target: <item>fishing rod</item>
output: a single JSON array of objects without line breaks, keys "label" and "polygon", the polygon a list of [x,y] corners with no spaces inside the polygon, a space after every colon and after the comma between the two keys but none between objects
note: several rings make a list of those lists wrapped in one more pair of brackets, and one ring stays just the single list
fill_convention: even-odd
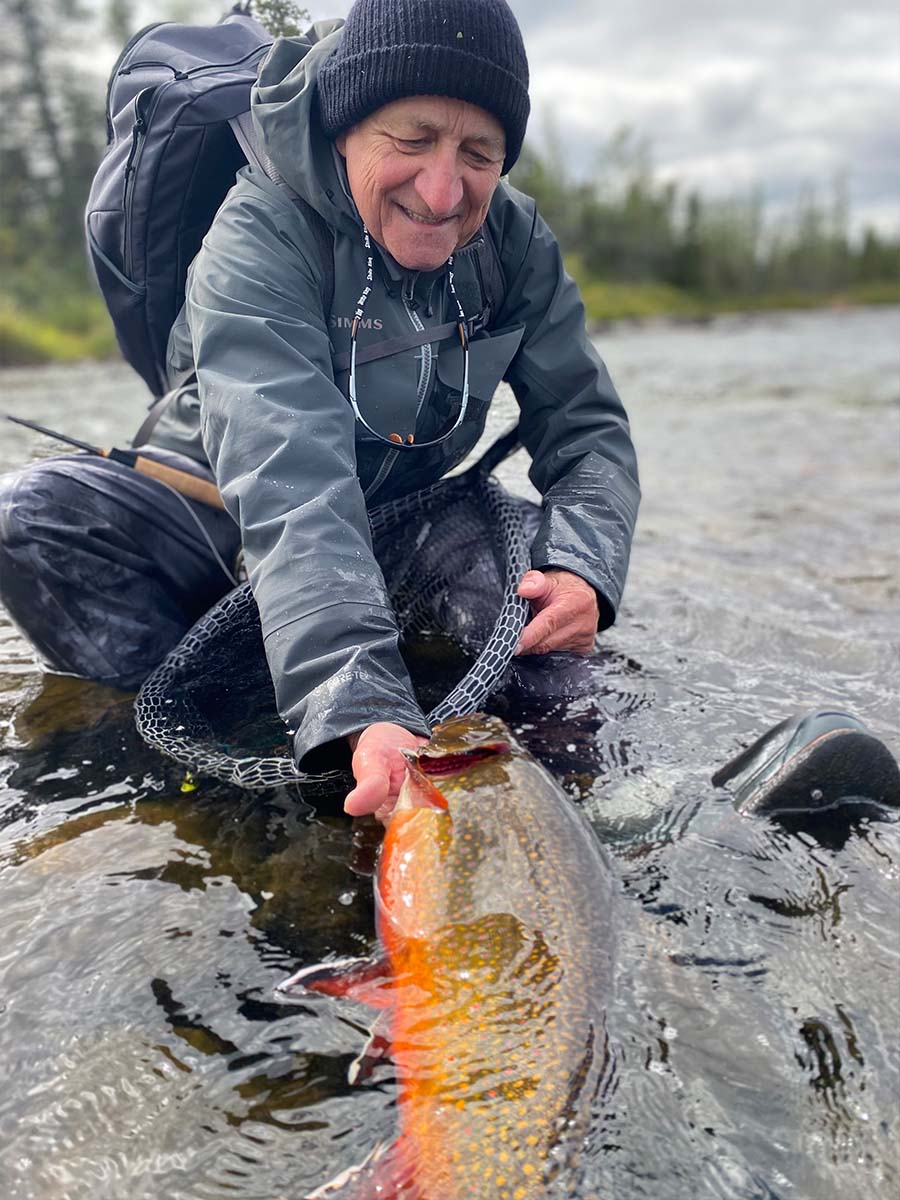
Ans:
[{"label": "fishing rod", "polygon": [[224,503],[215,485],[186,471],[160,463],[135,451],[115,448],[101,448],[81,440],[53,430],[32,421],[7,413],[0,413],[4,419],[59,441],[131,468],[142,474],[169,486],[186,497],[218,509],[224,509]]}]

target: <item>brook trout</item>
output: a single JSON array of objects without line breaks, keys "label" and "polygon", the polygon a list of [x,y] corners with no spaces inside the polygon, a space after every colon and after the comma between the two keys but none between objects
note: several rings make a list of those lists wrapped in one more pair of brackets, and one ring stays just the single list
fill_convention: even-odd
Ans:
[{"label": "brook trout", "polygon": [[546,771],[517,744],[501,720],[479,715],[439,725],[429,743],[410,757],[407,776],[385,834],[376,875],[376,911],[381,957],[307,967],[278,988],[280,997],[309,999],[310,992],[349,996],[377,1007],[381,1014],[353,1073],[358,1076],[382,1053],[389,1053],[397,1069],[399,1129],[397,1139],[313,1194],[347,1200],[536,1200],[545,1196],[553,1179],[569,1170],[599,1094],[612,1078],[604,1015],[612,974],[612,873],[590,827]]}]

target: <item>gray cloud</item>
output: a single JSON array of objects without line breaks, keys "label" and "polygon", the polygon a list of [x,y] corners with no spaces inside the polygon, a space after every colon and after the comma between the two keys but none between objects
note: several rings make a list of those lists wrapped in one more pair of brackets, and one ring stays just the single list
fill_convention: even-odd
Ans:
[{"label": "gray cloud", "polygon": [[846,178],[857,224],[868,220],[895,231],[900,227],[900,161],[896,115],[900,66],[900,23],[893,2],[859,0],[852,8],[843,0],[702,0],[679,4],[666,0],[631,0],[627,6],[597,5],[595,0],[513,0],[529,48],[535,115],[532,132],[539,139],[551,113],[575,170],[590,170],[600,148],[616,129],[627,126],[649,138],[661,174],[717,196],[758,186],[776,207],[789,205],[811,181],[828,188],[835,177]]}]

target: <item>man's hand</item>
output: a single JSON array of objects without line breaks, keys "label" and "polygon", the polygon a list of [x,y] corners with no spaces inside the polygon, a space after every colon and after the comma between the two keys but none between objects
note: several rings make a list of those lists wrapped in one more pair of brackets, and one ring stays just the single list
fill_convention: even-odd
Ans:
[{"label": "man's hand", "polygon": [[594,588],[579,576],[561,569],[550,569],[546,571],[530,570],[524,575],[518,589],[518,594],[531,602],[532,618],[524,629],[516,651],[517,655],[547,653],[553,651],[569,651],[582,654],[589,654],[594,646],[599,616],[599,606]]},{"label": "man's hand", "polygon": [[379,722],[348,738],[353,751],[352,770],[357,786],[346,796],[344,810],[353,816],[373,813],[381,821],[393,809],[405,774],[406,762],[401,749],[415,750],[428,740],[395,724]]}]

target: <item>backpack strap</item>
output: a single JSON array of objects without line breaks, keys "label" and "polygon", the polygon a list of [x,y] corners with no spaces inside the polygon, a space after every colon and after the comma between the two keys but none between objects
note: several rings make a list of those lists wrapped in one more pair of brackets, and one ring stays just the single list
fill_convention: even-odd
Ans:
[{"label": "backpack strap", "polygon": [[482,239],[475,248],[476,262],[487,310],[485,326],[495,324],[508,292],[507,282],[495,240],[491,232],[489,225],[486,221],[482,227]]},{"label": "backpack strap", "polygon": [[[460,322],[457,320],[390,338],[362,347],[356,351],[356,365],[361,365],[408,351],[426,344],[438,343],[452,337],[458,338]],[[350,370],[351,352],[332,353],[333,368],[338,372]],[[471,320],[467,325],[472,326]]]},{"label": "backpack strap", "polygon": [[[320,283],[326,321],[333,306],[334,286],[333,235],[321,215],[297,194],[285,181],[261,147],[252,122],[251,115],[248,111],[228,120],[236,140],[248,162],[258,168],[289,195],[292,201],[305,215],[314,235],[322,268],[322,275]],[[161,418],[178,395],[187,387],[196,386],[196,373],[192,367],[185,375],[177,379],[174,387],[155,401],[131,442],[134,447],[145,445]]]},{"label": "backpack strap", "polygon": [[505,277],[494,240],[487,223],[484,223],[470,242],[458,253],[472,258],[475,268],[475,279],[470,281],[457,278],[455,282],[458,297],[467,316],[470,336],[496,326],[498,314],[502,306],[507,290]]},{"label": "backpack strap", "polygon": [[195,374],[192,369],[187,378],[177,383],[175,387],[156,399],[151,405],[139,428],[130,441],[130,447],[135,448],[141,447],[147,444],[151,435],[162,417],[178,396],[196,380]]}]

